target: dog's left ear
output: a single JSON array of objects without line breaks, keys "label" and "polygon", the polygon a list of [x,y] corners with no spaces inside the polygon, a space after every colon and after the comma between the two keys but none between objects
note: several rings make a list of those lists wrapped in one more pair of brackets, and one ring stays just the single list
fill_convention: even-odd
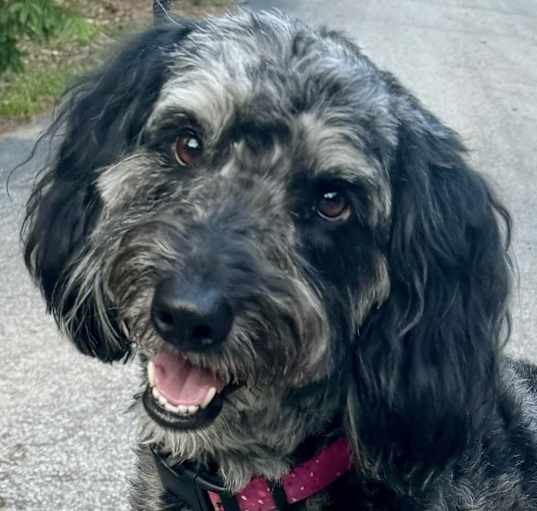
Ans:
[{"label": "dog's left ear", "polygon": [[171,53],[193,29],[194,22],[178,22],[160,24],[128,41],[104,66],[83,78],[67,95],[48,134],[53,138],[58,134],[62,137],[54,159],[37,182],[28,201],[26,217],[23,227],[24,254],[27,267],[42,291],[49,311],[53,314],[58,324],[82,352],[109,361],[120,359],[129,353],[130,341],[122,335],[112,304],[103,303],[104,293],[98,305],[95,296],[72,282],[101,211],[101,200],[95,184],[99,170],[115,163],[134,149],[171,66]]},{"label": "dog's left ear", "polygon": [[445,465],[480,433],[483,422],[488,419],[495,401],[498,364],[497,356],[509,321],[506,304],[510,288],[511,266],[507,251],[510,237],[510,218],[483,178],[469,167],[465,160],[465,150],[457,135],[443,125],[411,96],[399,90],[400,101],[397,110],[399,125],[398,149],[391,170],[392,196],[392,226],[387,258],[391,290],[388,300],[367,319],[356,342],[354,377],[349,395],[348,420],[350,434],[363,462],[390,470],[399,477],[410,477]]}]

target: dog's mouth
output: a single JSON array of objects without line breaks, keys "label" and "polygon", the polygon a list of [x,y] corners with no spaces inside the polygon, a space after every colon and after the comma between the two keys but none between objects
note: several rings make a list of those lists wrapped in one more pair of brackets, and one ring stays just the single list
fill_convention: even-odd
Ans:
[{"label": "dog's mouth", "polygon": [[214,421],[222,409],[225,396],[234,389],[232,385],[227,385],[219,376],[209,369],[194,366],[186,357],[178,353],[173,353],[163,350],[147,363],[148,386],[143,396],[143,403],[150,417],[160,425],[168,429],[185,430],[202,428],[207,426]]}]

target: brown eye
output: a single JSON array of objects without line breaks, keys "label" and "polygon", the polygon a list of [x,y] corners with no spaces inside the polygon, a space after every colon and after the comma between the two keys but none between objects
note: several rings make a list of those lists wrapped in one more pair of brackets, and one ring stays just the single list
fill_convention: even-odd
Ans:
[{"label": "brown eye", "polygon": [[199,136],[192,132],[186,132],[177,137],[175,144],[175,156],[178,163],[183,166],[188,167],[196,164],[200,160],[203,153],[203,147],[202,142]]},{"label": "brown eye", "polygon": [[331,191],[323,193],[317,204],[316,209],[317,214],[323,219],[331,222],[348,220],[351,213],[351,208],[348,200],[344,193],[337,191]]}]

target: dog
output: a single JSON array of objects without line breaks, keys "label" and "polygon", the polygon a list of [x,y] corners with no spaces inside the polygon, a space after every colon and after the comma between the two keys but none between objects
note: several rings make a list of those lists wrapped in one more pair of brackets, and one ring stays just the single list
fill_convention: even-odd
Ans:
[{"label": "dog", "polygon": [[281,13],[238,12],[202,21],[173,20],[160,23],[132,39],[98,70],[81,79],[66,95],[50,131],[63,137],[50,164],[42,172],[29,200],[23,232],[25,261],[59,327],[83,353],[109,363],[136,357],[142,369],[141,386],[132,407],[141,421],[137,479],[132,484],[131,502],[133,510],[375,510],[478,511],[537,510],[537,372],[530,363],[508,359],[502,352],[510,330],[508,304],[513,271],[509,251],[511,217],[482,176],[468,165],[464,144],[388,72],[378,69],[347,36],[324,28],[314,29]]}]

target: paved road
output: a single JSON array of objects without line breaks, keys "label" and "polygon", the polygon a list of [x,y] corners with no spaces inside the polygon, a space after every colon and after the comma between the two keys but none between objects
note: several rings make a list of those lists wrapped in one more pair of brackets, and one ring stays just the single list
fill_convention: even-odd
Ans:
[{"label": "paved road", "polygon": [[[520,273],[520,284],[514,300],[514,334],[510,350],[517,355],[537,359],[537,215],[537,34],[537,3],[533,0],[278,0],[273,2],[250,0],[253,8],[276,6],[315,23],[325,23],[347,31],[378,64],[395,72],[428,106],[462,134],[470,147],[475,165],[490,177],[513,212],[516,225],[515,248]],[[54,510],[126,510],[127,479],[132,473],[134,426],[126,411],[129,399],[136,389],[135,367],[107,367],[79,355],[58,336],[20,262],[17,228],[36,162],[17,171],[11,183],[11,200],[0,190],[0,331],[3,369],[0,374],[0,509],[33,511]],[[31,148],[39,127],[31,127],[0,139],[0,168],[10,168]]]}]

